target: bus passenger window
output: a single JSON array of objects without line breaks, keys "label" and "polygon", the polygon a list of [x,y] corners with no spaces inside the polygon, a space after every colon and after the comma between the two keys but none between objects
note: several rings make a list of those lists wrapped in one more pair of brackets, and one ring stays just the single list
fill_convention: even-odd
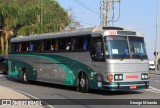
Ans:
[{"label": "bus passenger window", "polygon": [[19,44],[17,42],[16,44],[16,52],[18,52],[19,48]]},{"label": "bus passenger window", "polygon": [[55,40],[52,40],[51,42],[51,46],[50,50],[53,51],[55,50]]},{"label": "bus passenger window", "polygon": [[72,39],[71,42],[71,50],[74,50],[75,46],[75,39]]},{"label": "bus passenger window", "polygon": [[69,44],[71,43],[66,43],[66,50],[68,51],[70,49],[70,45]]},{"label": "bus passenger window", "polygon": [[22,50],[22,43],[19,43],[19,50],[17,51],[21,52]]},{"label": "bus passenger window", "polygon": [[76,49],[81,50],[83,50],[84,42],[85,38],[83,37],[79,37],[81,38],[77,38],[76,41]]},{"label": "bus passenger window", "polygon": [[102,43],[100,39],[99,41],[95,43],[95,47],[96,55],[95,54],[96,59],[100,60],[101,59],[103,58],[102,45]]},{"label": "bus passenger window", "polygon": [[41,49],[41,41],[35,41],[34,44],[34,51],[38,51],[38,53]]},{"label": "bus passenger window", "polygon": [[34,45],[33,44],[31,41],[29,44],[29,51],[32,52],[33,50]]},{"label": "bus passenger window", "polygon": [[54,44],[51,44],[51,49],[49,50],[53,51],[54,49]]},{"label": "bus passenger window", "polygon": [[46,51],[50,51],[51,44],[51,40],[45,40],[44,45],[44,50]]},{"label": "bus passenger window", "polygon": [[16,45],[17,44],[13,43],[11,45],[11,52],[16,52]]},{"label": "bus passenger window", "polygon": [[58,48],[58,40],[56,40],[55,45],[55,49],[57,52]]},{"label": "bus passenger window", "polygon": [[41,41],[39,47],[40,47],[40,51],[44,51],[44,41]]},{"label": "bus passenger window", "polygon": [[22,45],[22,49],[21,50],[22,52],[26,52],[28,42],[27,44],[27,42],[23,42]]},{"label": "bus passenger window", "polygon": [[87,50],[88,46],[88,41],[86,37],[85,38],[85,39],[83,43],[83,49],[86,50]]},{"label": "bus passenger window", "polygon": [[62,51],[62,50],[66,50],[66,39],[59,39],[58,42],[59,40],[58,45],[58,49]]},{"label": "bus passenger window", "polygon": [[92,42],[93,44],[92,48],[93,48],[91,53],[91,57],[92,57],[94,61],[104,61],[105,60],[104,57],[104,52],[103,47],[102,38],[98,37],[94,38],[93,38]]},{"label": "bus passenger window", "polygon": [[67,51],[70,50],[71,45],[70,47],[71,42],[70,38],[66,40],[66,49]]},{"label": "bus passenger window", "polygon": [[27,42],[26,50],[28,53],[29,50],[29,46]]}]

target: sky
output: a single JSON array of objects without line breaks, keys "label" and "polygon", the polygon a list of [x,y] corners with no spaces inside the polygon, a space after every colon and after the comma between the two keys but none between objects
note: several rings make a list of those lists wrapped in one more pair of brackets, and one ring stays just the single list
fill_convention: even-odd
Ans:
[{"label": "sky", "polygon": [[[146,47],[149,59],[150,60],[154,60],[155,58],[153,54],[154,50],[155,52],[156,26],[156,0],[121,0],[120,18],[117,22],[113,23],[113,26],[115,26],[127,28],[127,29],[136,31],[141,32],[144,34],[145,41],[146,43]],[[67,9],[71,8],[75,19],[80,22],[80,23],[84,28],[89,27],[99,26],[100,24],[100,0],[77,0],[85,4],[86,7],[90,9],[90,10],[87,9],[79,4],[74,0],[57,0],[61,6],[65,9]],[[158,46],[157,44],[158,48],[157,49],[160,53],[160,0],[158,0],[158,7],[159,5],[158,12]],[[116,6],[115,11],[116,14],[115,17],[119,17],[117,16],[118,12],[118,5],[114,5]]]}]

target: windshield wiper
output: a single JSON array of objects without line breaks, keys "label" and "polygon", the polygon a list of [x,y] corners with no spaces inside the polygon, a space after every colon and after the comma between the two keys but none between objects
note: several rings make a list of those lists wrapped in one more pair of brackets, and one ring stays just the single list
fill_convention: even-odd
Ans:
[{"label": "windshield wiper", "polygon": [[125,59],[123,58],[125,58],[127,54],[125,53],[124,53],[121,58],[121,61]]},{"label": "windshield wiper", "polygon": [[140,54],[135,54],[135,56],[141,60],[142,62],[143,60],[142,56],[138,55]]}]

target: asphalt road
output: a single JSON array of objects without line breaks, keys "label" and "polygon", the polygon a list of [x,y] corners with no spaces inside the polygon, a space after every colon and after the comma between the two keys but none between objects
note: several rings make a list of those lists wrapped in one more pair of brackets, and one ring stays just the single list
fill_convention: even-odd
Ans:
[{"label": "asphalt road", "polygon": [[[0,85],[11,88],[18,91],[22,93],[22,91],[26,95],[32,98],[45,99],[67,99],[65,100],[74,99],[122,99],[120,100],[126,99],[130,100],[137,99],[160,99],[160,75],[151,75],[150,84],[150,88],[146,90],[133,91],[121,92],[110,92],[93,90],[92,89],[90,93],[85,93],[77,92],[75,89],[77,88],[65,86],[53,84],[38,82],[31,82],[31,84],[24,84],[19,81],[19,80],[11,78],[7,76],[0,74]],[[86,105],[80,102],[78,101],[80,100],[69,100],[76,104],[82,104],[80,105],[52,105],[47,107],[49,107],[62,108],[66,107],[69,108],[73,107],[80,108],[117,108],[135,108],[135,105],[114,105],[114,103],[113,101],[113,105]],[[136,105],[136,108],[159,108],[159,106],[157,105]],[[62,102],[61,102],[62,104],[64,103]]]}]

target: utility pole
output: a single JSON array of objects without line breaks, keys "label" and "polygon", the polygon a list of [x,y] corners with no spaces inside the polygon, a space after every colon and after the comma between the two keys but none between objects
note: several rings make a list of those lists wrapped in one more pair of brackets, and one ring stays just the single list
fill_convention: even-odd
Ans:
[{"label": "utility pole", "polygon": [[100,21],[101,19],[100,25],[103,26],[105,25],[105,0],[101,0],[100,3]]},{"label": "utility pole", "polygon": [[[101,17],[100,15],[101,21],[101,23],[100,21],[101,26],[110,26],[110,22],[113,22],[111,23],[118,21],[118,20],[120,16],[120,0],[101,0],[100,3],[100,9]],[[119,16],[115,21],[115,16],[114,18],[115,14],[115,9],[114,11],[115,7],[115,2],[119,3]]]},{"label": "utility pole", "polygon": [[110,25],[109,24],[110,14],[110,2],[111,4],[110,0],[107,0],[106,3],[106,26]]},{"label": "utility pole", "polygon": [[157,52],[158,54],[157,50],[158,38],[158,0],[156,0],[156,34],[155,47],[155,73],[157,73]]}]

